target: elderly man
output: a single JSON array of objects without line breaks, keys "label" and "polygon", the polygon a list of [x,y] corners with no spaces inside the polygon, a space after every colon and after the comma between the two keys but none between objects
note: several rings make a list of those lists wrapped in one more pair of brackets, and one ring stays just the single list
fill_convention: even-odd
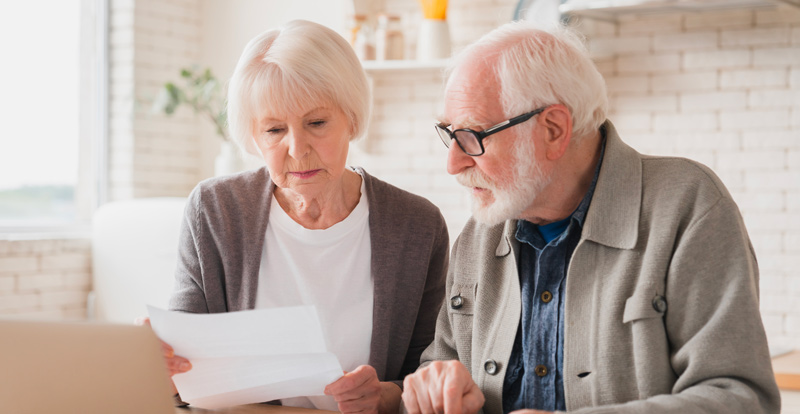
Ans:
[{"label": "elderly man", "polygon": [[423,367],[405,379],[403,401],[409,413],[504,413],[524,409],[586,413],[779,413],[780,404],[758,307],[758,267],[742,218],[730,194],[710,169],[692,160],[641,155],[623,142],[607,118],[606,85],[577,36],[562,28],[544,31],[513,22],[489,34],[462,52],[447,83],[444,116],[436,130],[449,148],[447,170],[472,192],[473,214],[453,248],[445,302],[438,319],[435,340],[422,355]]}]

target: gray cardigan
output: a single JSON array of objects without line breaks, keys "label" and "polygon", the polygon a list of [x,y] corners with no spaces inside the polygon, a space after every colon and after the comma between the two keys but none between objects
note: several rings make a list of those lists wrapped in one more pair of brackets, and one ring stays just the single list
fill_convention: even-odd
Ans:
[{"label": "gray cardigan", "polygon": [[[580,239],[567,272],[563,377],[567,410],[577,413],[707,413],[732,414],[779,413],[780,402],[759,311],[757,263],[740,213],[723,183],[706,167],[687,159],[643,156],[621,141],[613,126],[606,122],[607,140],[605,155]],[[434,341],[423,354],[423,365],[428,361],[458,359],[463,362],[486,397],[485,414],[501,414],[504,377],[519,325],[521,304],[518,268],[519,242],[515,239],[516,220],[488,228],[470,219],[454,245],[447,283],[447,297],[462,296],[460,308],[442,307]]]},{"label": "gray cardigan", "polygon": [[[371,272],[374,284],[373,327],[369,361],[382,381],[400,381],[418,366],[421,353],[433,339],[437,312],[442,302],[449,250],[448,231],[439,209],[425,199],[385,183],[360,170],[364,179],[369,205],[369,222],[371,245]],[[262,253],[274,185],[265,168],[229,176],[214,178],[201,182],[190,195],[185,211],[179,243],[179,257],[174,292],[169,306],[171,310],[199,313],[214,313],[254,309]],[[313,261],[314,251],[310,250],[307,257]]]}]

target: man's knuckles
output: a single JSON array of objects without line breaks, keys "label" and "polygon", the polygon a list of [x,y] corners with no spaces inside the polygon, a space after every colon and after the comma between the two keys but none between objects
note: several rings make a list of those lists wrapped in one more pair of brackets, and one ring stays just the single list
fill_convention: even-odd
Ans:
[{"label": "man's knuckles", "polygon": [[468,388],[464,387],[457,383],[449,382],[444,386],[442,391],[444,396],[452,398],[457,397],[464,395]]}]

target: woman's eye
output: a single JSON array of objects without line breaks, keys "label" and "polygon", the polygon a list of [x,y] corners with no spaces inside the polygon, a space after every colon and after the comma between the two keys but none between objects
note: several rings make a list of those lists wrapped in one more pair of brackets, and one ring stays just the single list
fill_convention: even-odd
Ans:
[{"label": "woman's eye", "polygon": [[325,125],[327,121],[323,120],[316,120],[309,122],[309,124],[314,127],[321,127]]},{"label": "woman's eye", "polygon": [[266,129],[266,133],[273,135],[281,133],[284,130],[280,128],[272,128],[267,130]]}]

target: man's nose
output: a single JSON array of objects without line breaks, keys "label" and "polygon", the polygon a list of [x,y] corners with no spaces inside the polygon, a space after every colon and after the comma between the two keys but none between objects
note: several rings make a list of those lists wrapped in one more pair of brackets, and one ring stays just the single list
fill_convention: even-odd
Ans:
[{"label": "man's nose", "polygon": [[451,140],[451,144],[448,151],[447,166],[447,172],[452,175],[457,175],[465,169],[474,166],[475,162],[472,156],[467,155],[461,148],[455,140]]}]

